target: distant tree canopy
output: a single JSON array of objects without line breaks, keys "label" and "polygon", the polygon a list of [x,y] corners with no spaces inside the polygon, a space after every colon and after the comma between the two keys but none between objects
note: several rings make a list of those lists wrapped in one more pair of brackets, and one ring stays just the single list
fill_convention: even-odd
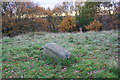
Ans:
[{"label": "distant tree canopy", "polygon": [[86,2],[84,3],[79,3],[76,5],[77,9],[76,19],[77,29],[79,30],[80,27],[85,28],[84,26],[88,25],[88,24],[94,20],[95,15],[97,12],[97,11],[99,8],[100,3],[94,2]]},{"label": "distant tree canopy", "polygon": [[118,2],[116,7],[115,8],[114,13],[113,11],[112,22],[110,23],[111,27],[109,28],[114,29],[119,29],[120,27],[120,2]]},{"label": "distant tree canopy", "polygon": [[102,25],[99,21],[95,20],[92,22],[90,22],[90,25],[84,26],[87,30],[94,31],[100,31],[102,27]]},{"label": "distant tree canopy", "polygon": [[119,11],[118,10],[120,7],[119,3],[120,3],[120,2],[112,2],[113,3],[107,2],[103,2],[105,3],[101,3],[101,6],[104,8],[100,11],[98,11],[100,12],[96,14],[95,19],[98,20],[103,24],[102,29],[103,30],[105,30],[118,29],[119,27],[120,22],[119,24],[120,18],[117,16],[120,15]]},{"label": "distant tree canopy", "polygon": [[[46,9],[32,2],[2,2],[2,19],[1,18],[0,20],[2,20],[2,29],[3,36],[8,36],[12,37],[20,34],[27,33],[33,31],[39,31],[56,32],[60,32],[58,31],[64,32],[68,32],[79,31],[79,30],[81,27],[83,32],[84,32],[91,29],[88,29],[88,27],[84,27],[89,25],[89,28],[94,28],[91,26],[93,21],[94,21],[94,25],[98,23],[93,20],[95,20],[99,21],[102,25],[101,30],[106,30],[117,29],[119,28],[120,20],[119,15],[120,17],[120,2],[115,3],[105,2],[75,2],[75,5],[73,5],[73,2],[64,2],[55,6],[53,10],[52,10],[49,8]],[[72,16],[74,12],[75,16]]]},{"label": "distant tree canopy", "polygon": [[[31,2],[3,2],[2,5],[2,19],[3,25],[2,23],[3,29],[2,28],[3,35],[8,36],[13,36],[19,34],[28,32],[33,31],[48,31],[47,26],[48,28],[49,23],[47,19],[39,17],[43,15],[47,15],[51,14],[49,15],[53,14],[48,10],[48,11],[43,8],[36,5]],[[39,19],[37,18],[38,16],[39,18]]]},{"label": "distant tree canopy", "polygon": [[63,2],[60,4],[55,5],[55,8],[53,10],[54,14],[59,16],[62,15],[63,12],[66,16],[71,16],[69,15],[73,13],[71,12],[73,12],[75,8],[72,2]]},{"label": "distant tree canopy", "polygon": [[75,17],[67,16],[69,17],[66,17],[64,18],[59,26],[60,27],[60,31],[65,32],[71,32],[76,31],[76,22],[75,24],[76,20],[75,22]]},{"label": "distant tree canopy", "polygon": [[83,26],[86,26],[90,24],[90,22],[94,21],[95,19],[101,22],[103,26],[102,25],[102,30],[106,30],[117,29],[119,24],[119,20],[118,15],[120,14],[118,10],[119,10],[120,5],[119,4],[120,2],[115,3],[115,2],[110,3],[112,2],[86,2],[84,3],[77,3],[76,6],[76,10],[77,8],[76,13],[76,19],[77,29],[79,30],[80,27],[84,28],[83,29],[83,31],[87,29]]}]

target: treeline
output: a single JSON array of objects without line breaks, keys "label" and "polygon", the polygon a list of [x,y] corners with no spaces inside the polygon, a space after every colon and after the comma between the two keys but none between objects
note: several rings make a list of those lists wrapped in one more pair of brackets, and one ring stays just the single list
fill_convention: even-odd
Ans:
[{"label": "treeline", "polygon": [[[120,21],[119,23],[120,19],[120,11],[119,13],[120,9],[120,2],[115,2],[117,3],[113,2],[114,3],[110,2],[85,2],[83,7],[83,5],[82,5],[84,3],[79,3],[78,4],[77,8],[78,10],[78,14],[76,15],[76,19],[78,28],[81,28],[82,26],[82,31],[92,30],[95,31],[105,30],[118,29],[119,27]],[[80,4],[81,4],[80,6],[79,4]]]},{"label": "treeline", "polygon": [[[40,7],[39,6],[34,4],[31,2],[3,2],[2,5],[2,28],[3,36],[10,36],[10,37],[21,34],[33,31],[49,31],[49,28],[48,28],[50,25],[50,20],[52,20],[49,16],[53,15],[52,14],[52,11],[50,10],[45,10],[44,8]],[[47,15],[47,16],[45,19],[44,17]]]},{"label": "treeline", "polygon": [[[80,31],[80,30],[84,32],[89,30],[96,31],[105,30],[118,29],[120,21],[120,17],[119,19],[120,13],[120,2],[113,3],[107,2],[83,2],[75,2],[75,4],[74,4],[71,2],[64,2],[61,4],[57,4],[52,11],[50,8],[46,9],[38,5],[31,2],[2,2],[2,30],[3,36],[8,36],[12,37],[17,35],[35,31],[39,31],[56,32],[71,32]],[[76,16],[73,16],[74,15]]]}]

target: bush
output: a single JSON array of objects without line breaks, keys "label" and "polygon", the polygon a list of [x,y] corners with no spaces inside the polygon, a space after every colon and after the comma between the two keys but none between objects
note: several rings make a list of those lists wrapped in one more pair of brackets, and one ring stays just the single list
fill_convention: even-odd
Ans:
[{"label": "bush", "polygon": [[76,26],[75,19],[74,17],[68,16],[69,17],[65,17],[62,21],[60,25],[58,26],[60,29],[60,31],[65,32],[71,32],[76,30]]},{"label": "bush", "polygon": [[102,27],[102,23],[98,22],[100,21],[95,20],[92,22],[87,26],[84,27],[87,29],[93,31],[100,31]]}]

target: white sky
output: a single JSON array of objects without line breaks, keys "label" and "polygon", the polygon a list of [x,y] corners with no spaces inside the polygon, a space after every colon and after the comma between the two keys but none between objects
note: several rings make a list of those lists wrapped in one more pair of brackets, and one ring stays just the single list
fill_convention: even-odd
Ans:
[{"label": "white sky", "polygon": [[51,7],[49,8],[53,9],[55,5],[64,1],[71,1],[69,0],[30,0],[36,3],[41,4],[39,5],[46,8]]}]

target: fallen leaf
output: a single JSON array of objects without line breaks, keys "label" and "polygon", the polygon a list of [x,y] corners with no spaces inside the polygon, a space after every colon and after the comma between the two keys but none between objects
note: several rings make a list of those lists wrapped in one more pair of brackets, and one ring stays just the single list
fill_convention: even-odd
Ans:
[{"label": "fallen leaf", "polygon": [[114,54],[120,54],[118,53],[111,53]]},{"label": "fallen leaf", "polygon": [[92,57],[92,59],[97,59],[97,57]]},{"label": "fallen leaf", "polygon": [[63,72],[67,71],[67,68],[64,68],[60,71]]},{"label": "fallen leaf", "polygon": [[11,78],[13,78],[13,76],[8,77]]},{"label": "fallen leaf", "polygon": [[75,70],[74,73],[77,73],[82,71]]},{"label": "fallen leaf", "polygon": [[3,63],[7,63],[7,61],[3,61]]},{"label": "fallen leaf", "polygon": [[38,70],[41,72],[43,70]]}]

